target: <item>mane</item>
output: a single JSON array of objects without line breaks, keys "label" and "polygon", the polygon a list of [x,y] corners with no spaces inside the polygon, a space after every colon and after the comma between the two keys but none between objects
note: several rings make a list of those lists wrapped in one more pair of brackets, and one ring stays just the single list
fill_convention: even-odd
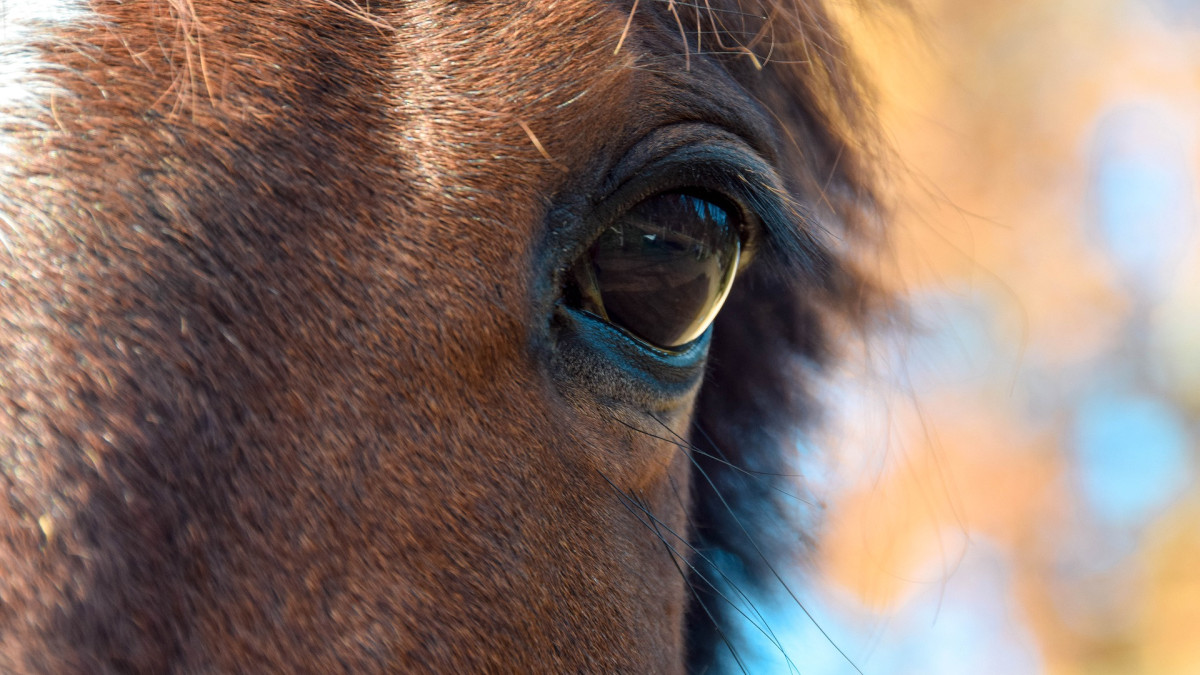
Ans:
[{"label": "mane", "polygon": [[699,673],[736,665],[745,668],[740,657],[748,619],[762,626],[743,594],[795,595],[787,585],[785,572],[804,559],[812,544],[794,496],[801,437],[820,417],[817,387],[820,376],[838,356],[837,335],[863,329],[881,311],[886,299],[865,269],[861,253],[879,243],[879,202],[873,173],[875,138],[870,94],[832,17],[812,0],[721,0],[687,8],[672,2],[667,20],[705,29],[688,31],[692,50],[699,40],[775,118],[785,143],[778,161],[794,211],[795,231],[767,251],[741,276],[716,323],[706,381],[701,391],[690,440],[694,448],[692,544],[695,552],[690,582],[695,596],[688,617],[689,671]]}]

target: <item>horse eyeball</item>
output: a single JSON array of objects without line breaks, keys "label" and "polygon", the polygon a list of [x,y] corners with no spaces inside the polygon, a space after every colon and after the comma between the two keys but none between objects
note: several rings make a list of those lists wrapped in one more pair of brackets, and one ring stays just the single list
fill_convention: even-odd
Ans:
[{"label": "horse eyeball", "polygon": [[652,346],[671,349],[685,345],[701,336],[716,316],[729,293],[739,263],[741,224],[737,209],[725,207],[719,198],[681,191],[661,193],[639,203],[608,226],[574,268],[579,302],[586,309]]}]

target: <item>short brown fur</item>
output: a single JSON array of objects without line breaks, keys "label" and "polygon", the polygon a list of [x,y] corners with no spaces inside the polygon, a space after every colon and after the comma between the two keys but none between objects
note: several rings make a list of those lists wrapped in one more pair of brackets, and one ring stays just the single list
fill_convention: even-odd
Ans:
[{"label": "short brown fur", "polygon": [[[811,372],[829,358],[829,322],[859,316],[862,285],[831,242],[859,237],[873,205],[858,134],[866,117],[844,48],[817,3],[664,2],[614,3],[574,0],[505,3],[157,0],[93,0],[94,17],[50,34],[38,47],[57,92],[43,109],[16,111],[0,129],[18,151],[0,162],[0,470],[7,498],[0,501],[0,672],[677,672],[714,663],[712,620],[729,621],[702,584],[705,565],[668,527],[698,549],[740,555],[753,578],[790,555],[788,541],[743,541],[738,528],[773,518],[769,478],[744,483],[724,464],[683,450],[672,437],[715,443],[730,461],[769,474],[786,465],[791,433],[812,408]],[[535,264],[556,204],[569,203],[641,138],[670,124],[749,119],[748,141],[779,173],[793,210],[797,239],[765,249],[745,273],[715,328],[705,383],[666,405],[608,400],[556,371],[538,289],[554,285]]]}]

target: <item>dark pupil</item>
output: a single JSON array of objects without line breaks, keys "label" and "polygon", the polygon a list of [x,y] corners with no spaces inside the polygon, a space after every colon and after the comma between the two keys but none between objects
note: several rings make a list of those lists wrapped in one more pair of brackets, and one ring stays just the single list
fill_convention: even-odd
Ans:
[{"label": "dark pupil", "polygon": [[734,213],[708,199],[683,192],[664,193],[641,202],[606,229],[591,248],[585,262],[590,262],[590,274],[585,269],[580,280],[582,300],[587,308],[649,343],[663,347],[678,347],[698,338],[712,321],[728,293],[739,260],[741,227]]}]

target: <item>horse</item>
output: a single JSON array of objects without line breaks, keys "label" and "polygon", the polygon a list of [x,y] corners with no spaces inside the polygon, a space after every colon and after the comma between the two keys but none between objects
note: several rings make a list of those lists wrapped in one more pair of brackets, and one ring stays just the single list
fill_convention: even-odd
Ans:
[{"label": "horse", "polygon": [[797,433],[819,413],[817,381],[839,354],[839,335],[867,322],[873,289],[856,257],[880,222],[870,147],[870,96],[837,23],[818,0],[411,0],[2,0],[0,14],[0,468],[0,671],[18,673],[297,672],[704,672],[737,665],[736,593],[765,585],[804,548],[806,533],[782,525]]}]

